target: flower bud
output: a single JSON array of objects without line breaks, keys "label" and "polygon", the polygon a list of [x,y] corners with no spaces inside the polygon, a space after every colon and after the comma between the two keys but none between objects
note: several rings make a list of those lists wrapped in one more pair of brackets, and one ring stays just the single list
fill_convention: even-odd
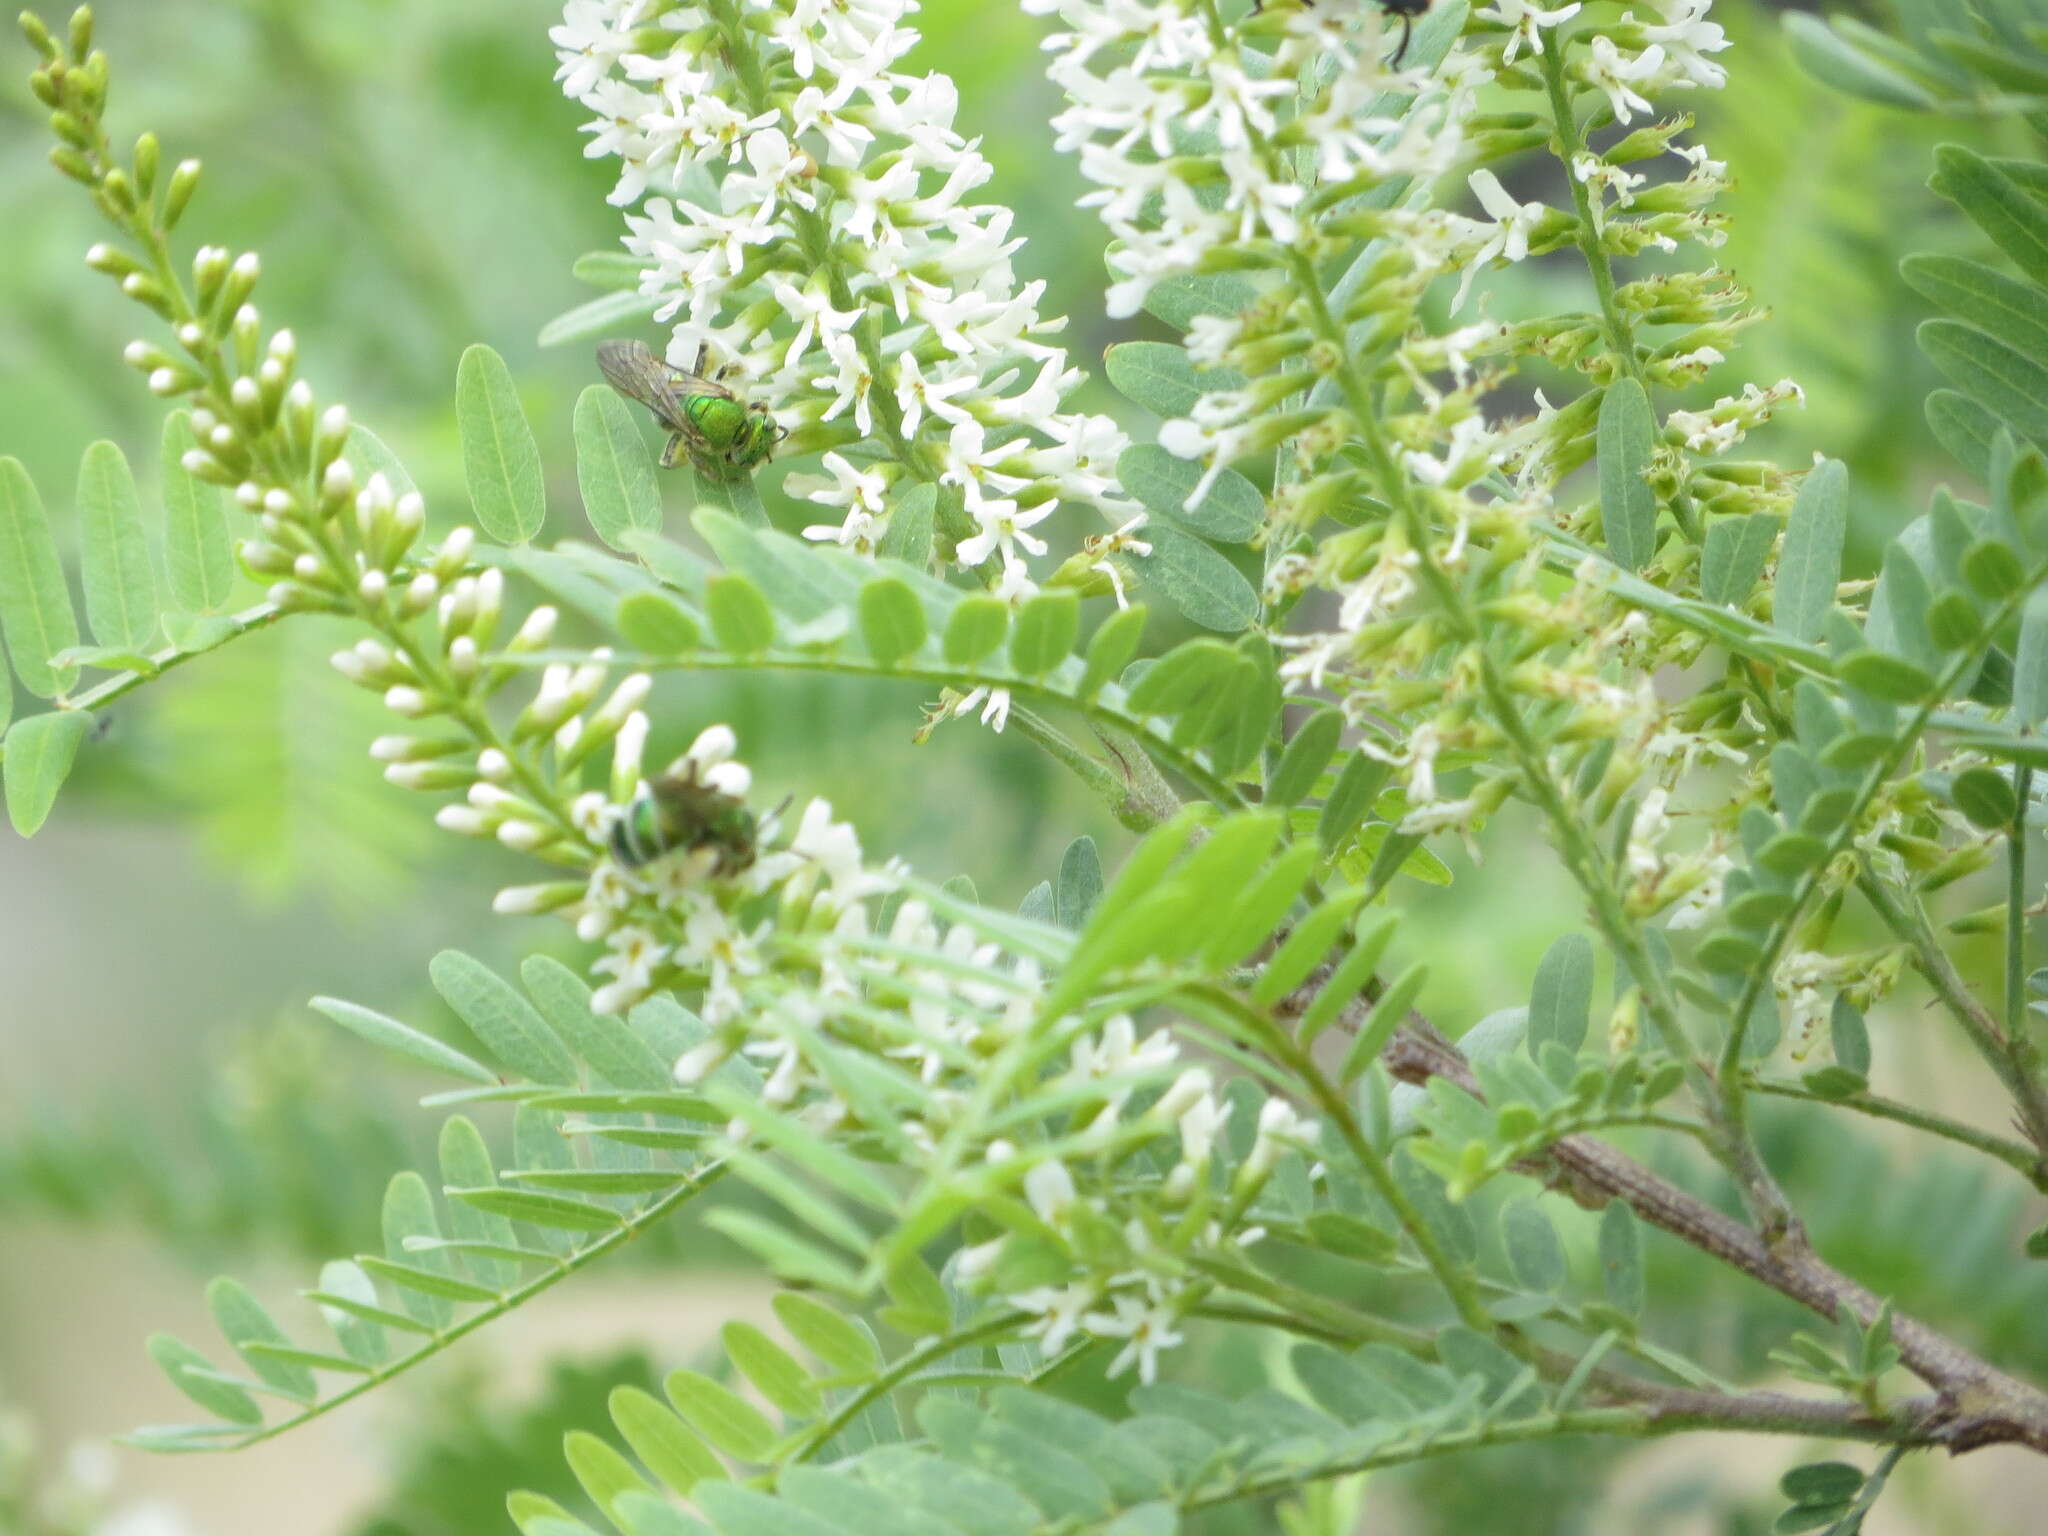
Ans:
[{"label": "flower bud", "polygon": [[384,698],[385,706],[393,712],[409,718],[421,718],[435,711],[436,706],[421,689],[407,685],[399,685],[387,689]]},{"label": "flower bud", "polygon": [[128,275],[141,270],[141,264],[129,253],[106,242],[96,242],[87,249],[85,260],[89,268],[105,274],[124,278]]},{"label": "flower bud", "polygon": [[406,589],[403,607],[408,616],[416,616],[427,611],[434,603],[439,591],[439,583],[431,573],[422,572],[415,576]]},{"label": "flower bud", "polygon": [[154,277],[138,270],[127,274],[121,281],[122,290],[125,295],[167,319],[171,317],[171,308],[164,290]]},{"label": "flower bud", "polygon": [[230,472],[213,455],[195,447],[181,455],[180,463],[187,473],[214,485],[229,486],[235,484],[239,477]]},{"label": "flower bud", "polygon": [[586,897],[587,887],[581,882],[554,882],[550,883],[503,888],[493,897],[493,912],[501,915],[541,915],[572,905]]},{"label": "flower bud", "polygon": [[526,652],[544,649],[553,638],[559,613],[552,605],[541,605],[531,611],[507,646],[507,650],[513,652]]},{"label": "flower bud", "polygon": [[421,791],[442,791],[466,787],[472,780],[471,770],[457,763],[430,761],[402,761],[387,765],[382,776],[397,787]]},{"label": "flower bud", "polygon": [[50,151],[49,158],[52,165],[62,174],[89,187],[97,187],[98,177],[90,161],[76,149],[66,145],[58,145]]},{"label": "flower bud", "polygon": [[505,847],[522,852],[533,852],[554,840],[554,832],[542,825],[524,820],[514,819],[501,823],[497,830],[497,838]]},{"label": "flower bud", "polygon": [[439,549],[434,555],[431,567],[433,574],[443,583],[452,582],[465,571],[470,562],[475,540],[474,530],[467,525],[460,525],[451,531],[443,540]]},{"label": "flower bud", "polygon": [[[253,251],[243,253],[232,261],[223,291],[223,310],[236,315],[238,323],[249,295],[258,282],[261,272],[260,257]],[[253,321],[254,311],[250,310]]]},{"label": "flower bud", "polygon": [[56,61],[59,56],[57,47],[46,25],[38,15],[31,11],[23,10],[18,19],[20,27],[31,46],[47,61]]},{"label": "flower bud", "polygon": [[435,822],[444,829],[462,836],[485,837],[492,835],[494,829],[490,821],[482,814],[466,804],[452,804],[441,807],[436,813]]},{"label": "flower bud", "polygon": [[106,171],[100,179],[99,188],[106,201],[122,213],[132,215],[137,209],[137,199],[132,181],[126,172],[117,167]]},{"label": "flower bud", "polygon": [[350,427],[349,414],[345,405],[335,404],[321,414],[315,439],[316,459],[323,469],[337,461],[345,449]]},{"label": "flower bud", "polygon": [[167,232],[176,227],[199,184],[201,164],[197,159],[188,158],[180,161],[170,176],[163,205],[162,224]]},{"label": "flower bud", "polygon": [[133,157],[135,183],[141,198],[146,202],[153,198],[159,164],[160,144],[154,132],[145,132],[139,136],[134,148]]},{"label": "flower bud", "polygon": [[512,777],[513,765],[509,757],[500,748],[485,748],[478,756],[477,773],[483,780],[496,784],[503,783]]},{"label": "flower bud", "polygon": [[228,257],[224,248],[216,246],[203,246],[195,253],[193,265],[194,286],[197,305],[203,311],[211,311],[223,288],[228,270]]},{"label": "flower bud", "polygon": [[222,297],[223,309],[231,311],[230,333],[234,348],[238,372],[247,374],[257,365],[261,326],[260,312],[252,305],[241,302],[235,295],[236,277],[242,265],[239,259],[230,272]]},{"label": "flower bud", "polygon": [[373,608],[381,608],[389,592],[389,578],[383,570],[374,568],[363,573],[358,582],[357,589],[359,598],[367,605]]},{"label": "flower bud", "polygon": [[242,541],[239,550],[242,563],[253,574],[264,577],[276,577],[291,572],[294,559],[288,550],[267,541],[251,539]]}]

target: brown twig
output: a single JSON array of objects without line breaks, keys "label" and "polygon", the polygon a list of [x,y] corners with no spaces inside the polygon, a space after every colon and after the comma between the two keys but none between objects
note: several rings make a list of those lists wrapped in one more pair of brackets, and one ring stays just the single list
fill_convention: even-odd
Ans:
[{"label": "brown twig", "polygon": [[[1619,1150],[1589,1135],[1565,1136],[1549,1148],[1542,1161],[1574,1201],[1595,1208],[1619,1198],[1646,1221],[1832,1320],[1846,1311],[1866,1325],[1880,1310],[1881,1300],[1862,1285],[1828,1266],[1815,1254],[1801,1224],[1794,1222],[1775,1242],[1768,1242],[1746,1224],[1668,1182]],[[1936,1392],[1919,1427],[1926,1438],[1915,1443],[1939,1444],[1957,1453],[1993,1443],[2019,1443],[2048,1455],[2048,1394],[2003,1373],[1925,1323],[1894,1310],[1890,1333],[1904,1363]],[[1419,1014],[1411,1013],[1384,1050],[1381,1057],[1397,1080],[1419,1084],[1440,1076],[1478,1097],[1483,1096],[1472,1070],[1459,1050]],[[1728,1400],[1708,1392],[1692,1408]]]}]

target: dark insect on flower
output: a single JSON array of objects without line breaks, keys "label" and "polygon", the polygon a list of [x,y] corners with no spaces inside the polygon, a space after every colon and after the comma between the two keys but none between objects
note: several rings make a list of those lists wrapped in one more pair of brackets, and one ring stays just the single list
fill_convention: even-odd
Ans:
[{"label": "dark insect on flower", "polygon": [[1398,67],[1402,62],[1412,39],[1414,20],[1428,11],[1432,0],[1377,0],[1388,14],[1400,17],[1403,25],[1401,42],[1389,61],[1390,67]]},{"label": "dark insect on flower", "polygon": [[684,453],[695,472],[722,483],[742,479],[768,457],[783,433],[761,404],[748,404],[707,372],[708,347],[700,348],[694,371],[675,369],[640,341],[607,340],[599,344],[596,357],[605,378],[619,393],[648,407],[670,434],[659,462],[670,469]]},{"label": "dark insect on flower", "polygon": [[697,763],[687,760],[650,783],[614,820],[607,839],[610,852],[621,865],[638,868],[674,853],[707,854],[706,873],[728,877],[749,868],[757,857],[760,831],[757,819],[738,798],[699,780]]}]

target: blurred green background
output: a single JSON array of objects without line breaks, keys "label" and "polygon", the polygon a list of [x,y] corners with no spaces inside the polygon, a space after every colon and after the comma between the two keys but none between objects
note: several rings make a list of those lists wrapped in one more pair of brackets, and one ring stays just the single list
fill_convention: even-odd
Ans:
[{"label": "blurred green background", "polygon": [[[234,646],[121,707],[38,840],[0,839],[0,1402],[39,1427],[41,1448],[16,1469],[0,1416],[0,1536],[14,1480],[96,1481],[97,1464],[66,1462],[69,1441],[181,1414],[140,1350],[150,1329],[204,1332],[198,1282],[219,1269],[251,1270],[265,1295],[287,1297],[312,1262],[365,1244],[383,1183],[432,1128],[399,1082],[321,1032],[303,999],[330,991],[419,1016],[427,957],[451,943],[503,957],[561,937],[486,916],[490,889],[515,866],[450,854],[421,801],[384,785],[363,753],[381,712],[325,666],[336,635],[298,623]],[[551,473],[554,532],[569,530],[575,495],[568,407],[592,374],[585,347],[543,352],[534,339],[546,319],[588,296],[568,276],[575,255],[616,243],[610,169],[581,158],[580,111],[555,93],[545,0],[101,0],[99,36],[115,63],[113,122],[208,164],[184,237],[262,250],[265,317],[294,327],[308,376],[397,448],[444,525],[466,515],[450,397],[458,353],[488,340],[516,370]],[[1737,171],[1724,259],[1770,312],[1712,386],[1796,376],[1810,396],[1764,446],[1790,464],[1823,447],[1856,468],[1858,532],[1870,549],[1952,471],[1926,433],[1919,404],[1933,381],[1911,338],[1921,311],[1894,270],[1904,252],[1968,244],[1922,187],[1933,143],[1984,130],[1921,122],[1840,101],[1808,83],[1786,57],[1769,6],[1723,1],[1736,88],[1697,102],[1707,143]],[[728,1316],[765,1313],[765,1296],[706,1235],[681,1222],[649,1247],[685,1273],[624,1261],[550,1297],[379,1400],[237,1459],[169,1462],[120,1453],[114,1502],[172,1500],[176,1531],[427,1536],[503,1528],[502,1489],[560,1480],[559,1430],[599,1419],[606,1386],[687,1359]],[[690,678],[656,696],[669,737],[730,719],[768,793],[828,794],[870,845],[1011,903],[1052,870],[1068,837],[1093,832],[1113,862],[1122,836],[1023,744],[959,724],[918,749],[915,690]],[[87,201],[45,165],[46,133],[14,49],[0,101],[0,447],[25,460],[62,525],[80,452],[100,436],[124,446],[150,493],[161,412],[119,356],[143,316],[80,260],[100,231]],[[1843,1125],[1775,1118],[1770,1151],[1831,1255],[1874,1286],[1956,1325],[2014,1369],[2048,1372],[2048,1289],[2017,1260],[2014,1234],[2042,1217],[1966,1165]],[[1767,1485],[1798,1448],[1715,1443],[1626,1454],[1595,1445],[1523,1449],[1381,1480],[1370,1493],[1371,1529],[1403,1532],[1762,1531],[1773,1514]],[[916,65],[950,72],[998,175],[986,195],[1017,208],[1023,276],[1045,278],[1079,360],[1145,328],[1100,318],[1098,226],[1073,206],[1079,178],[1050,148],[1037,23],[1009,4],[931,0]],[[1447,890],[1405,890],[1437,961],[1426,1008],[1453,1032],[1522,997],[1535,958],[1576,908],[1537,838],[1511,823]],[[1870,1531],[2031,1531],[2043,1485],[2026,1462],[1977,1456],[1961,1471],[1911,1465]],[[1733,1281],[1656,1247],[1662,1335],[1723,1362],[1754,1361],[1796,1321]],[[1974,1069],[1919,1023],[1910,998],[1877,1024],[1880,1088],[1934,1094],[1953,1110],[2000,1116]],[[1495,303],[1503,315],[1583,305],[1583,272],[1557,260],[1527,265]],[[1227,1378],[1260,1362],[1229,1351],[1203,1366]],[[1270,1529],[1260,1511],[1216,1531]]]}]

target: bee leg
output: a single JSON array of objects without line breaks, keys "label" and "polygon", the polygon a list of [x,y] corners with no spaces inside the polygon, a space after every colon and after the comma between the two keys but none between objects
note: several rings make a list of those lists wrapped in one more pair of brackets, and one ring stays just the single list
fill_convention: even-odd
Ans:
[{"label": "bee leg", "polygon": [[1400,44],[1389,62],[1390,68],[1399,68],[1412,40],[1413,16],[1403,15],[1403,34]]},{"label": "bee leg", "polygon": [[685,435],[680,432],[671,432],[660,455],[659,464],[664,469],[671,469],[675,467],[681,456],[686,443]]},{"label": "bee leg", "polygon": [[709,351],[709,342],[701,342],[692,372],[699,377],[708,377],[707,366]]}]

